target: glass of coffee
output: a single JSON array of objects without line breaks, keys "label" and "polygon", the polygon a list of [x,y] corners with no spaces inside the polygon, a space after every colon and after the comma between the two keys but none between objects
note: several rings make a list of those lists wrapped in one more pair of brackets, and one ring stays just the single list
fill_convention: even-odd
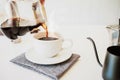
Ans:
[{"label": "glass of coffee", "polygon": [[1,25],[1,29],[3,33],[6,37],[10,39],[14,42],[17,42],[15,41],[20,42],[20,40],[21,42],[20,37],[25,35],[28,32],[35,33],[33,32],[38,32],[39,30],[39,28],[37,27],[41,26],[45,29],[46,33],[46,37],[48,34],[48,32],[46,24],[47,19],[46,16],[44,5],[44,0],[8,0],[6,7],[7,18]]}]

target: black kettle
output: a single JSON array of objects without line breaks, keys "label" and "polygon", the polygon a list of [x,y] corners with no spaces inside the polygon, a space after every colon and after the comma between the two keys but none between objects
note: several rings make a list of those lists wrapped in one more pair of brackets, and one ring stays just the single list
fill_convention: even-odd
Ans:
[{"label": "black kettle", "polygon": [[98,63],[102,68],[103,66],[102,76],[104,80],[120,80],[120,46],[116,45],[117,46],[109,46],[107,49],[106,55],[104,63],[104,65],[102,65],[99,59],[99,58],[96,47],[95,43],[92,38],[88,37],[86,38],[91,41],[93,45],[96,57]]}]

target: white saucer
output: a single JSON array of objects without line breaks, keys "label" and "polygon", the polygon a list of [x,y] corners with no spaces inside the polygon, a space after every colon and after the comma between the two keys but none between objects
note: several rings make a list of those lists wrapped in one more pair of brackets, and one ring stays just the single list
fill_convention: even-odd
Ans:
[{"label": "white saucer", "polygon": [[64,49],[61,51],[55,56],[51,58],[48,58],[38,57],[35,53],[34,49],[29,49],[31,50],[28,50],[25,54],[26,59],[34,63],[45,65],[48,65],[60,63],[65,61],[69,59],[72,55],[71,51],[69,51],[66,49]]}]

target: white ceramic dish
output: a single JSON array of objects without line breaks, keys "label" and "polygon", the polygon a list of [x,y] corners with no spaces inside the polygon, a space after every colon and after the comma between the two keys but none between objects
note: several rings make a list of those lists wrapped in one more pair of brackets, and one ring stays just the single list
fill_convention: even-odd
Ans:
[{"label": "white ceramic dish", "polygon": [[[71,51],[70,51],[66,49],[62,49],[56,56],[49,58],[45,58],[41,56],[40,58],[36,53],[35,55],[35,50],[33,49],[29,49],[31,50],[28,50],[25,54],[26,59],[34,63],[46,65],[57,64],[65,61],[69,59],[72,55]],[[44,53],[43,52],[43,54],[44,54]]]}]

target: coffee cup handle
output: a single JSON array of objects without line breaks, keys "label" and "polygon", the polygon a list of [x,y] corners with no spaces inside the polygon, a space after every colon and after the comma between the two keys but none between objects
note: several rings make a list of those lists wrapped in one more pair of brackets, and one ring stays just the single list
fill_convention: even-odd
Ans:
[{"label": "coffee cup handle", "polygon": [[73,45],[73,41],[70,39],[64,39],[63,42],[62,48],[68,50],[70,50],[71,49]]}]

